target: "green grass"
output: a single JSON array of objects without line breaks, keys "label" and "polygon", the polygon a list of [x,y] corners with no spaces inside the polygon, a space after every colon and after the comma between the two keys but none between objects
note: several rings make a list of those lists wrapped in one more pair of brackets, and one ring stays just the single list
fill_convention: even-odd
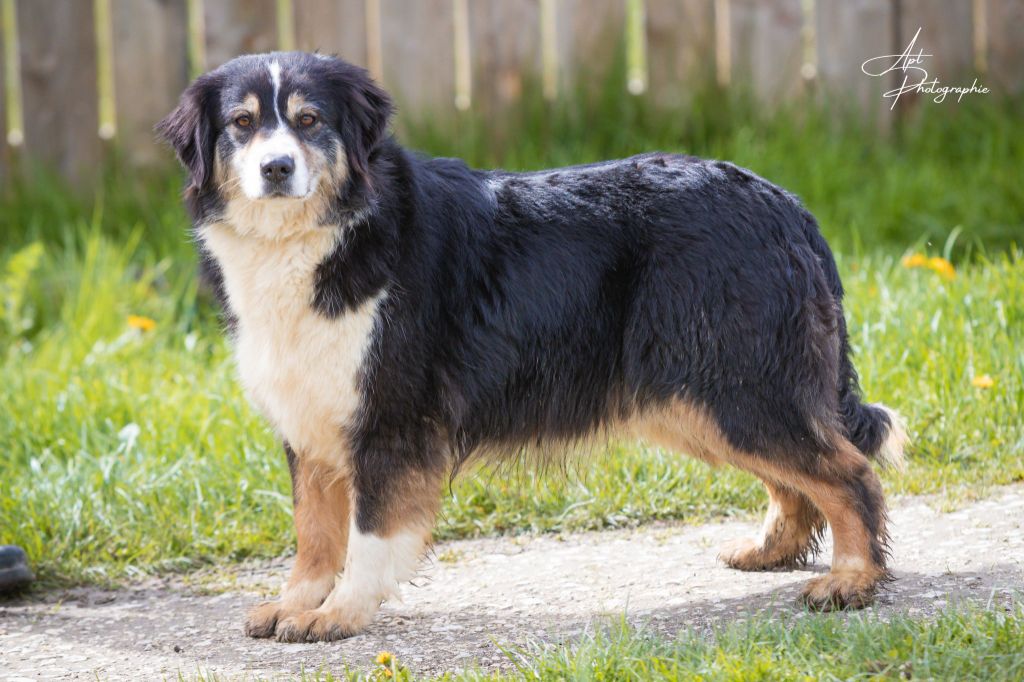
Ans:
[{"label": "green grass", "polygon": [[[210,313],[197,303],[191,264],[140,255],[137,238],[118,243],[94,232],[70,250],[41,248],[35,268],[20,278],[8,276],[8,300],[17,303],[17,279],[25,282],[23,300],[6,314],[7,340],[0,397],[0,441],[8,448],[0,461],[0,522],[6,541],[23,544],[43,576],[75,580],[101,580],[155,567],[284,552],[291,544],[288,473],[278,444],[241,395],[234,378],[230,354]],[[849,293],[848,313],[866,395],[899,407],[907,415],[915,440],[907,474],[887,477],[889,490],[978,492],[978,487],[1024,479],[1024,429],[1020,417],[1024,372],[1024,258],[1015,252],[962,268],[952,283],[928,271],[903,269],[890,255],[841,260]],[[443,537],[529,530],[562,530],[620,526],[658,518],[698,519],[757,510],[764,501],[755,480],[734,470],[712,470],[696,461],[629,445],[614,447],[607,456],[570,464],[568,475],[543,475],[526,468],[514,476],[472,475],[456,483],[437,533]],[[129,313],[151,316],[158,326],[146,333],[126,324]],[[29,325],[33,315],[54,316],[37,332],[28,336],[10,331]],[[990,390],[972,387],[971,378],[985,372],[996,381]]]},{"label": "green grass", "polygon": [[[536,644],[520,649],[506,649],[509,672],[487,674],[473,668],[433,678],[450,682],[501,682],[519,680],[557,680],[595,682],[617,680],[650,680],[706,682],[797,682],[882,679],[967,680],[989,681],[1018,680],[1024,677],[1024,607],[1018,605],[1004,609],[952,608],[931,619],[898,615],[886,620],[872,615],[855,615],[845,618],[828,615],[755,617],[720,627],[708,633],[685,632],[673,639],[632,628],[621,622],[562,646]],[[352,661],[362,670],[311,671],[298,677],[305,682],[407,682],[425,679],[407,669],[399,652],[381,665],[376,660]],[[222,677],[201,675],[195,679],[213,681]]]},{"label": "green grass", "polygon": [[472,673],[464,677],[473,680],[555,679],[564,680],[730,680],[739,682],[874,679],[910,679],[1009,680],[1024,677],[1024,611],[1019,606],[1008,612],[973,609],[948,611],[931,620],[898,616],[887,621],[871,616],[853,616],[846,620],[825,616],[771,620],[761,617],[723,627],[710,638],[691,633],[673,641],[620,626],[565,647],[536,648],[511,655],[518,668],[514,674],[489,676]]},{"label": "green grass", "polygon": [[[6,190],[0,210],[0,444],[0,541],[23,544],[40,574],[50,582],[107,581],[154,570],[283,553],[292,546],[288,473],[279,446],[241,395],[213,307],[197,290],[176,177],[159,173],[142,175],[111,169],[93,196],[78,197],[43,177]],[[1012,102],[988,101],[984,107],[925,107],[900,128],[880,137],[826,108],[760,113],[741,97],[697,93],[691,110],[666,115],[632,99],[609,95],[547,110],[529,102],[502,121],[465,120],[454,138],[439,126],[405,124],[414,146],[488,165],[528,168],[591,160],[658,148],[733,159],[801,193],[840,252],[840,265],[848,291],[847,311],[865,394],[901,409],[916,437],[907,474],[885,476],[889,491],[975,495],[986,486],[1024,479],[1024,254],[1014,243],[1023,233],[1024,189],[1012,171],[1024,153],[1024,127],[1017,125]],[[446,502],[437,535],[446,538],[496,533],[614,527],[658,519],[698,519],[757,511],[765,501],[756,480],[733,470],[714,471],[692,460],[624,444],[597,459],[569,463],[567,477],[524,469],[512,477],[483,472],[460,479]],[[946,254],[958,264],[958,276],[949,283],[928,270],[905,270],[898,261],[908,248]],[[127,315],[151,316],[157,327],[145,333],[128,327]],[[974,388],[970,379],[983,373],[994,377],[992,389]]]}]

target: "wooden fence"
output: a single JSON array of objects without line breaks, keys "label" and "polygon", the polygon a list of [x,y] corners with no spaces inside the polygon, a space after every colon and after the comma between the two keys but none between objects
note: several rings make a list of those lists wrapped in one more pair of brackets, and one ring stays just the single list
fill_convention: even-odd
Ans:
[{"label": "wooden fence", "polygon": [[365,66],[396,96],[402,117],[429,111],[441,116],[464,109],[492,112],[523,97],[557,98],[582,79],[603,79],[623,48],[628,71],[622,91],[650,97],[661,106],[680,106],[698,78],[715,78],[723,87],[746,82],[765,100],[803,96],[807,91],[840,92],[882,111],[881,94],[892,81],[863,75],[859,66],[868,57],[901,52],[918,28],[923,29],[917,46],[930,54],[929,71],[952,85],[976,76],[997,93],[1024,88],[1024,0],[0,0],[3,42],[0,99],[6,143],[0,143],[0,178],[15,164],[40,161],[72,179],[85,177],[114,146],[132,163],[144,165],[169,157],[154,141],[151,127],[172,108],[189,78],[240,53],[285,49],[321,50]]}]

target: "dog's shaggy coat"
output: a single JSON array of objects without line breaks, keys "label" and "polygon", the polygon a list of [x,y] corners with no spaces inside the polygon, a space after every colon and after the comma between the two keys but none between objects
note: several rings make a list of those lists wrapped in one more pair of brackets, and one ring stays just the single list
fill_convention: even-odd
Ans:
[{"label": "dog's shaggy coat", "polygon": [[836,540],[832,571],[807,585],[806,601],[823,608],[865,605],[886,575],[886,515],[882,489],[867,457],[899,462],[905,437],[894,413],[860,400],[841,305],[843,291],[832,256],[812,217],[793,195],[732,164],[656,152],[612,162],[530,173],[472,170],[459,160],[426,158],[405,151],[386,131],[392,105],[363,70],[333,58],[297,52],[240,57],[195,81],[160,128],[189,172],[186,194],[205,275],[223,301],[245,390],[282,436],[292,473],[298,546],[296,565],[281,600],[260,606],[249,617],[247,632],[289,641],[334,639],[355,633],[371,620],[380,602],[412,575],[428,540],[444,482],[451,470],[475,453],[516,453],[525,448],[551,449],[596,435],[635,435],[715,463],[731,463],[762,477],[772,500],[761,538],[731,543],[721,556],[737,569],[760,570],[804,561],[828,522]]}]

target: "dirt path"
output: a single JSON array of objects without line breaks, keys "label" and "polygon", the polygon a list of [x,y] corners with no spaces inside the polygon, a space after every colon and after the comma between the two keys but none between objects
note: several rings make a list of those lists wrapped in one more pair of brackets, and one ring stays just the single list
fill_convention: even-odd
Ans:
[{"label": "dirt path", "polygon": [[[794,601],[804,580],[826,569],[827,553],[814,565],[800,571],[751,574],[728,570],[716,561],[716,548],[723,540],[753,533],[756,523],[732,521],[696,526],[658,524],[637,530],[464,541],[439,544],[416,585],[404,587],[404,603],[387,603],[371,628],[356,638],[329,644],[282,644],[245,638],[241,626],[246,609],[280,584],[286,574],[287,560],[248,564],[225,571],[157,581],[114,592],[86,590],[47,596],[44,601],[0,603],[0,679],[170,677],[209,671],[237,677],[367,665],[380,649],[393,651],[416,672],[431,673],[477,664],[488,669],[508,663],[495,643],[516,645],[532,638],[555,643],[626,612],[629,621],[672,635],[682,629],[702,628],[764,609],[802,613]],[[1024,585],[1024,486],[1013,486],[953,513],[939,513],[918,498],[898,501],[893,512],[894,565],[897,578],[872,611],[929,614],[959,599],[999,605],[1020,598]]]}]

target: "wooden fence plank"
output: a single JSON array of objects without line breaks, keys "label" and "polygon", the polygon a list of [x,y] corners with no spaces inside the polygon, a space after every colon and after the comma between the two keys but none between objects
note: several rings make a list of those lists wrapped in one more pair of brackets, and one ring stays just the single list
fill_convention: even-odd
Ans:
[{"label": "wooden fence plank", "polygon": [[112,5],[117,123],[116,146],[126,152],[127,159],[133,164],[148,165],[167,160],[167,153],[156,144],[153,127],[160,118],[170,112],[188,81],[186,0],[114,0]]},{"label": "wooden fence plank", "polygon": [[817,10],[818,50],[818,77],[823,93],[835,102],[854,105],[867,113],[887,111],[891,103],[881,96],[893,86],[891,77],[871,77],[863,73],[861,66],[868,59],[890,54],[894,45],[892,7],[892,0],[818,0]]},{"label": "wooden fence plank", "polygon": [[367,66],[365,0],[296,0],[295,5],[295,20],[298,49],[336,55],[351,63],[363,66]]},{"label": "wooden fence plank", "polygon": [[714,77],[714,0],[646,0],[650,95],[659,106],[683,106],[694,88],[704,85]]},{"label": "wooden fence plank", "polygon": [[[557,9],[557,27],[561,81],[567,85],[566,93],[570,98],[581,91],[592,93],[606,83],[613,67],[624,59],[625,0],[560,0]],[[625,72],[623,68],[621,88],[625,92]]]},{"label": "wooden fence plank", "polygon": [[[815,0],[818,82],[831,100],[849,99],[870,112],[889,111],[881,92],[894,87],[892,79],[875,79],[860,73],[863,60],[901,50],[921,26],[917,48],[931,54],[926,63],[930,74],[949,86],[969,84],[977,63],[989,66],[979,79],[998,94],[1024,90],[1024,0],[899,0],[901,23],[896,31],[895,0]],[[23,156],[47,164],[71,179],[80,179],[95,168],[104,151],[97,134],[96,56],[92,0],[15,0],[18,12],[26,125]],[[144,164],[166,156],[153,145],[151,125],[170,109],[186,81],[186,0],[112,0],[118,143],[133,161]],[[380,9],[381,77],[409,120],[432,116],[454,122],[455,84],[453,0],[375,0]],[[534,82],[540,87],[541,49],[540,0],[468,0],[472,106],[478,112],[500,112],[515,103]],[[735,83],[751,83],[765,101],[789,97],[801,92],[803,0],[730,0],[730,56]],[[570,97],[582,92],[592,97],[605,85],[626,90],[623,60],[625,0],[556,0],[549,6],[555,18],[552,45],[557,53],[559,94]],[[647,56],[651,97],[660,105],[683,107],[696,79],[712,74],[715,44],[715,0],[645,0]],[[367,0],[296,0],[292,3],[297,48],[335,53],[359,65],[367,65]],[[209,67],[215,66],[238,54],[275,49],[277,36],[276,0],[206,0],[203,4]],[[0,176],[10,172],[11,148],[0,144]],[[985,30],[975,31],[973,8],[984,5]],[[981,59],[975,60],[977,35],[987,40]],[[4,111],[3,73],[0,69],[0,113]]]},{"label": "wooden fence plank", "polygon": [[[4,53],[0,48],[0,189],[10,175],[11,155],[12,151],[8,143],[7,136],[8,127],[5,70],[7,66]],[[3,47],[4,35],[3,29],[4,25],[4,18],[0,12],[0,47]]]},{"label": "wooden fence plank", "polygon": [[207,68],[212,69],[241,54],[273,51],[277,47],[276,6],[275,0],[209,0],[204,3],[205,11]]},{"label": "wooden fence plank", "polygon": [[535,96],[539,97],[541,60],[540,8],[537,0],[474,0],[470,4],[471,59],[473,66],[473,110],[496,113],[520,99],[528,82],[536,88]]},{"label": "wooden fence plank", "polygon": [[454,109],[454,68],[453,13],[451,0],[383,0],[381,6],[383,84],[395,98],[402,116],[415,120],[425,111],[439,112],[449,116]]},{"label": "wooden fence plank", "polygon": [[73,182],[84,182],[95,170],[101,156],[101,147],[98,132],[96,70],[92,2],[66,2],[62,0],[19,0],[17,7],[22,66],[25,119],[25,154],[51,167]]},{"label": "wooden fence plank", "polygon": [[733,73],[733,83],[750,85],[758,97],[767,102],[778,101],[798,94],[804,89],[800,71],[803,60],[801,32],[803,21],[801,0],[732,0],[730,16],[732,34],[731,41]]},{"label": "wooden fence plank", "polygon": [[919,27],[921,31],[914,50],[922,50],[931,56],[925,58],[924,67],[928,70],[929,78],[938,78],[941,85],[959,85],[963,79],[973,73],[972,3],[967,0],[956,2],[936,2],[932,0],[902,0],[901,22],[898,43],[901,50],[907,46]]},{"label": "wooden fence plank", "polygon": [[994,90],[993,94],[1020,93],[1024,90],[1024,0],[989,0],[986,7],[989,44],[987,53],[989,74],[980,80]]}]

